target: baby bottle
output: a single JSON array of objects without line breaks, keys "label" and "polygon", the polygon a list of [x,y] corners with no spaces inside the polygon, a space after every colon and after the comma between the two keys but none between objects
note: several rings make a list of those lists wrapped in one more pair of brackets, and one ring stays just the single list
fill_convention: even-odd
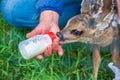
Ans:
[{"label": "baby bottle", "polygon": [[38,35],[28,39],[21,42],[20,41],[18,48],[19,46],[19,50],[24,59],[29,59],[41,53],[43,53],[46,48],[47,47],[52,44],[53,40],[56,39],[56,35],[52,32],[48,32],[50,33]]}]

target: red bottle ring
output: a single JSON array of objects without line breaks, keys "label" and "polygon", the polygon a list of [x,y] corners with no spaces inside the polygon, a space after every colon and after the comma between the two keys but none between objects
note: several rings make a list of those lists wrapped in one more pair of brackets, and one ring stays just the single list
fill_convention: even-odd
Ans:
[{"label": "red bottle ring", "polygon": [[52,32],[48,32],[47,34],[51,37],[52,42],[55,41],[53,40],[57,38],[55,34]]}]

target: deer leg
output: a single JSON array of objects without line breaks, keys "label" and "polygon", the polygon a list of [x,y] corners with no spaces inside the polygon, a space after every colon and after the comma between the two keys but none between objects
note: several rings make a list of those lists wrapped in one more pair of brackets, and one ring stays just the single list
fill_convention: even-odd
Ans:
[{"label": "deer leg", "polygon": [[119,47],[118,49],[119,45],[118,47],[119,41],[118,43],[118,38],[116,38],[113,40],[112,47],[112,60],[115,66],[119,68],[120,70],[120,60]]},{"label": "deer leg", "polygon": [[93,48],[93,78],[96,79],[97,79],[99,66],[101,57],[100,54],[100,47],[98,45],[94,45]]},{"label": "deer leg", "polygon": [[118,44],[119,44],[117,36],[116,38],[114,38],[112,45],[112,58],[113,62],[109,63],[108,65],[114,73],[115,74],[115,78],[112,80],[120,80],[120,58]]}]

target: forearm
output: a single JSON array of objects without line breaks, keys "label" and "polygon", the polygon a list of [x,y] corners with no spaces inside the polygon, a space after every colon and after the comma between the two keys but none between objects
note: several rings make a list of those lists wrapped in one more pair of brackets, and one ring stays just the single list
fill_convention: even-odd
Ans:
[{"label": "forearm", "polygon": [[118,13],[120,13],[120,0],[116,0],[117,3]]},{"label": "forearm", "polygon": [[116,0],[117,4],[118,12],[118,22],[120,25],[120,0]]},{"label": "forearm", "polygon": [[44,21],[47,22],[52,22],[58,24],[59,16],[59,14],[57,12],[49,10],[44,10],[46,11],[41,12],[40,17],[40,22]]}]

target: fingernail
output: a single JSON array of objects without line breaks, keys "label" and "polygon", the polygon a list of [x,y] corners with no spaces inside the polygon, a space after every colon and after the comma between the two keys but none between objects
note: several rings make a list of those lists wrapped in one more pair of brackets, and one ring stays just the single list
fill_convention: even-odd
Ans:
[{"label": "fingernail", "polygon": [[43,60],[41,59],[44,57],[40,56],[35,57],[39,60]]}]

